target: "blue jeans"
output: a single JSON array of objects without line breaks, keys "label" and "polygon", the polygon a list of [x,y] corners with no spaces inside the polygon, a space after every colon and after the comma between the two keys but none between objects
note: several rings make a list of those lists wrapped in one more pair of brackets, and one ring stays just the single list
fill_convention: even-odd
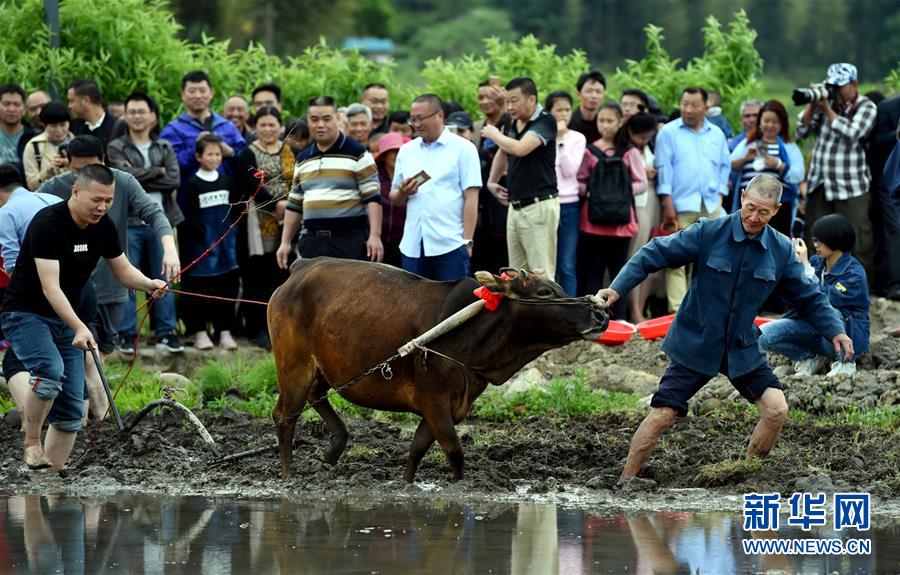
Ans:
[{"label": "blue jeans", "polygon": [[54,400],[47,421],[60,431],[73,432],[80,430],[84,406],[84,352],[73,346],[74,332],[60,318],[50,318],[27,312],[9,311],[0,315],[0,322],[15,354],[30,373],[30,382],[35,395],[42,400]]},{"label": "blue jeans", "polygon": [[[163,248],[152,227],[145,224],[138,226],[129,226],[127,234],[128,248],[128,258],[132,265],[141,270],[150,278],[165,280],[162,271]],[[157,338],[172,334],[176,329],[175,294],[167,293],[165,297],[156,301],[153,306],[155,317],[155,331]],[[129,296],[125,303],[124,311],[119,331],[125,341],[131,341],[136,335],[136,306],[134,293],[129,290]]]},{"label": "blue jeans", "polygon": [[760,327],[761,333],[759,340],[760,348],[764,351],[772,351],[783,355],[794,361],[798,361],[812,358],[818,355],[824,356],[832,362],[835,358],[834,347],[832,343],[821,335],[809,324],[800,319],[781,319],[764,324]]},{"label": "blue jeans", "polygon": [[[402,268],[406,271],[419,275],[425,278],[440,281],[449,281],[461,279],[470,275],[469,258],[467,248],[463,245],[458,248],[447,253],[435,256],[411,257],[402,255]],[[419,253],[424,253],[423,247]]]},{"label": "blue jeans", "polygon": [[577,289],[576,268],[579,232],[580,202],[560,203],[560,221],[557,233],[557,249],[556,280],[568,296],[575,297]]}]

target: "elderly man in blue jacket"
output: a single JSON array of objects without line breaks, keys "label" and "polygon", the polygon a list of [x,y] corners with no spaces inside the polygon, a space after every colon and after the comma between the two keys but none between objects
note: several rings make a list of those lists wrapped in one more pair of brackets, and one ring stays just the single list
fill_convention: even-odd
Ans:
[{"label": "elderly man in blue jacket", "polygon": [[723,218],[705,219],[676,234],[654,239],[633,256],[609,287],[598,292],[608,306],[637,286],[653,271],[693,264],[694,270],[690,287],[661,348],[671,360],[651,401],[652,410],[635,433],[619,483],[638,474],[651,455],[661,434],[688,411],[688,400],[719,372],[725,374],[743,397],[757,405],[761,416],[747,448],[747,457],[764,456],[773,448],[789,409],[780,383],[770,368],[758,344],[760,332],[753,322],[763,302],[776,290],[818,332],[832,342],[837,356],[849,361],[853,356],[853,345],[838,314],[825,296],[805,274],[803,265],[795,258],[790,239],[766,225],[780,207],[782,184],[767,174],[752,179],[741,195],[741,210]]}]

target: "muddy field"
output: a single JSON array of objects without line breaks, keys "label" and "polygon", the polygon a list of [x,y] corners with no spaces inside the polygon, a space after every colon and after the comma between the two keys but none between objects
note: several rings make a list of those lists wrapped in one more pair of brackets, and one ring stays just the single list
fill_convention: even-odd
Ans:
[{"label": "muddy field", "polygon": [[[281,480],[276,452],[271,452],[223,465],[211,465],[213,456],[205,450],[195,431],[170,414],[149,416],[130,437],[116,434],[113,423],[81,433],[73,455],[78,460],[62,477],[50,472],[32,472],[20,465],[21,438],[17,428],[0,421],[0,480],[6,490],[46,490],[85,491],[122,488],[176,492],[224,492],[253,495],[360,491],[403,494],[439,491],[467,496],[474,494],[497,497],[570,493],[610,495],[623,463],[632,433],[641,419],[640,413],[612,413],[599,416],[568,418],[535,418],[506,423],[469,421],[459,426],[466,457],[466,478],[455,486],[449,482],[449,469],[439,449],[433,446],[419,469],[416,486],[409,487],[400,480],[413,428],[363,419],[350,420],[351,439],[343,458],[333,467],[319,460],[328,436],[323,424],[313,423],[299,428],[293,480]],[[625,493],[660,494],[669,489],[706,488],[729,496],[750,491],[840,490],[857,488],[871,492],[881,501],[900,502],[900,466],[897,425],[891,431],[825,424],[826,418],[787,423],[777,447],[764,463],[745,464],[741,459],[755,422],[754,414],[717,408],[734,393],[725,380],[712,383],[693,404],[693,413],[669,431],[640,479],[626,486]],[[840,404],[866,406],[900,404],[900,339],[881,333],[890,322],[900,325],[900,305],[881,302],[871,353],[860,362],[861,371],[850,381],[789,377],[783,379],[792,407],[825,414]],[[520,387],[583,370],[588,381],[600,388],[650,393],[667,362],[656,342],[633,341],[624,347],[605,348],[591,344],[576,344],[546,355],[522,371],[514,384]],[[220,413],[200,412],[201,418],[225,454],[275,442],[270,423],[226,410]],[[816,403],[829,394],[833,401]]]}]

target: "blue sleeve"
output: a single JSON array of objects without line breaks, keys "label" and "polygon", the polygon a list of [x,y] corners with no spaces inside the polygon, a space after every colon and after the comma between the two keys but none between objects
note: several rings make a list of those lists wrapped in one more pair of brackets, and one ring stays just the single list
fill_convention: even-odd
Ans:
[{"label": "blue sleeve", "polygon": [[803,154],[799,146],[793,142],[785,143],[785,147],[788,157],[788,162],[790,166],[788,170],[784,175],[784,181],[789,184],[798,184],[803,181],[805,174],[805,164]]},{"label": "blue sleeve", "polygon": [[9,208],[0,210],[0,254],[3,258],[3,268],[9,271],[15,267],[17,258],[20,250],[20,242],[16,227],[15,219]]},{"label": "blue sleeve", "polygon": [[640,249],[627,263],[609,286],[622,297],[645,279],[651,273],[667,268],[677,268],[697,260],[703,243],[702,236],[703,225],[694,224],[679,232],[668,236],[655,238]]},{"label": "blue sleeve", "polygon": [[673,175],[673,168],[672,164],[673,154],[673,131],[663,129],[658,133],[655,152],[655,164],[657,171],[657,179],[658,183],[656,191],[657,195],[671,195],[672,191]]},{"label": "blue sleeve", "polygon": [[793,253],[788,253],[785,269],[779,287],[779,291],[789,305],[795,309],[799,317],[811,325],[821,335],[830,341],[835,336],[842,333],[846,333],[841,317],[831,304],[827,295],[820,290],[818,283],[808,278],[804,272],[804,266],[796,258]]},{"label": "blue sleeve", "polygon": [[195,141],[184,137],[184,134],[179,133],[174,127],[175,121],[166,125],[159,137],[169,142],[174,150],[179,165],[183,170],[186,166],[190,166],[195,156]]},{"label": "blue sleeve", "polygon": [[728,195],[729,192],[728,187],[729,178],[731,171],[731,155],[728,149],[727,141],[723,134],[720,140],[720,155],[718,169],[718,177],[719,187],[717,191],[723,195]]}]

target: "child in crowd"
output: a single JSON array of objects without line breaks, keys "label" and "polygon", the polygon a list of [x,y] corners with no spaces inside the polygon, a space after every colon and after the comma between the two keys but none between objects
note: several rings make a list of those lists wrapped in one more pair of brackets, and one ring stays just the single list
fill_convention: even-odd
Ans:
[{"label": "child in crowd", "polygon": [[[578,246],[579,259],[577,268],[580,276],[579,291],[584,294],[593,294],[603,287],[604,274],[608,271],[609,277],[614,279],[626,262],[632,239],[638,230],[634,208],[631,209],[630,221],[620,225],[598,225],[591,222],[588,216],[589,202],[585,202],[581,209],[580,224],[580,234]],[[635,197],[647,193],[648,181],[640,151],[631,142],[627,128],[620,130],[623,123],[623,114],[619,105],[615,102],[604,104],[597,113],[596,123],[601,138],[588,147],[577,176],[578,181],[586,186],[591,174],[600,161],[594,149],[608,156],[618,156],[631,182],[631,192]],[[613,316],[617,319],[625,319],[627,300],[623,298],[613,305]]]},{"label": "child in crowd", "polygon": [[[808,249],[802,239],[794,239],[796,256],[806,267],[807,275],[818,282],[820,290],[828,295],[830,303],[842,317],[847,335],[852,339],[855,355],[859,355],[868,349],[870,328],[868,286],[865,272],[861,264],[850,252],[856,241],[854,229],[847,219],[837,213],[820,218],[813,226],[812,233],[816,255],[807,260]],[[832,369],[826,374],[830,377],[838,375],[853,375],[856,371],[855,361],[844,362],[841,357],[835,357],[834,345],[817,333],[815,329],[791,310],[781,319],[765,324],[761,328],[760,346],[764,350],[780,353],[795,361],[795,373],[810,376],[817,374],[830,360]]]},{"label": "child in crowd", "polygon": [[[193,262],[225,234],[240,210],[232,210],[232,205],[239,200],[235,187],[226,175],[218,171],[222,163],[222,141],[216,134],[206,134],[197,139],[196,146],[196,158],[200,167],[179,191],[179,202],[186,219],[179,227],[181,259],[186,266]],[[181,286],[184,291],[229,298],[237,298],[239,286],[239,274],[236,246],[236,231],[226,237],[195,265],[181,276]],[[231,333],[234,321],[234,303],[192,297],[190,304],[181,307],[188,334],[194,334],[194,345],[197,350],[211,350],[214,346],[207,329],[211,323],[219,339],[219,345],[225,350],[235,350],[237,345]]]}]

